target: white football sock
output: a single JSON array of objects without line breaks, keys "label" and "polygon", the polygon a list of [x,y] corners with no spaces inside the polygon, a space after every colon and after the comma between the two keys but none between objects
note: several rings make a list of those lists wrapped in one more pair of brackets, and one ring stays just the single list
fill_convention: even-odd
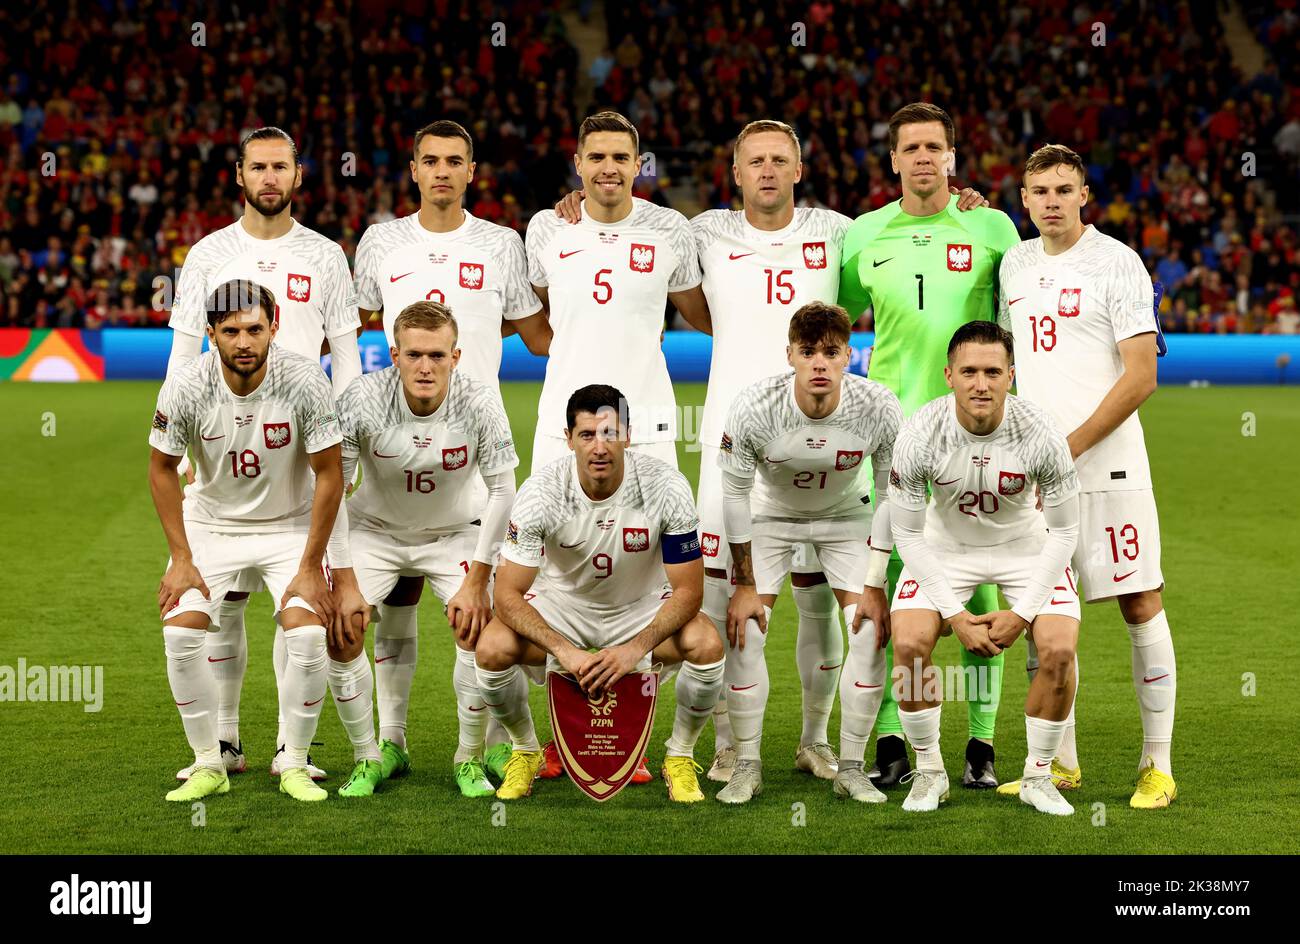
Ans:
[{"label": "white football sock", "polygon": [[480,694],[492,714],[509,734],[512,746],[517,751],[541,751],[528,702],[528,684],[523,672],[518,665],[500,671],[488,670],[476,665],[476,674]]},{"label": "white football sock", "polygon": [[406,749],[406,725],[409,699],[416,667],[418,648],[417,606],[392,606],[381,603],[378,608],[378,617],[374,624],[374,653],[380,738],[391,741]]},{"label": "white football sock", "polygon": [[[288,651],[284,636],[277,625],[273,643],[273,668],[276,680],[277,694],[283,691],[285,673],[288,661]],[[278,726],[276,743],[278,748],[285,745],[287,734],[286,717],[282,709],[278,717]]]},{"label": "white football sock", "polygon": [[484,741],[486,746],[492,746],[498,744],[509,742],[509,735],[496,719],[491,716],[490,712],[484,712],[488,715],[485,725]]},{"label": "white football sock", "polygon": [[1161,610],[1155,617],[1143,624],[1127,624],[1132,644],[1132,675],[1137,692],[1144,736],[1142,756],[1138,767],[1146,766],[1147,758],[1152,758],[1157,769],[1171,775],[1170,748],[1174,723],[1176,695],[1176,662],[1170,629],[1165,612]]},{"label": "white football sock", "polygon": [[907,739],[911,744],[915,752],[918,769],[943,770],[943,763],[940,747],[940,722],[942,704],[935,707],[916,711],[903,711],[900,706],[899,715],[900,722]]},{"label": "white football sock", "polygon": [[799,615],[796,652],[802,687],[802,731],[799,746],[828,742],[827,729],[839,679],[839,670],[844,660],[844,642],[838,619],[838,605],[830,585],[824,583],[812,587],[792,589],[792,595]]},{"label": "white football sock", "polygon": [[247,598],[232,601],[223,599],[219,605],[218,630],[207,634],[207,659],[216,680],[218,696],[217,713],[218,736],[220,740],[239,746],[239,714],[242,684],[247,666],[247,643],[244,618]]},{"label": "white football sock", "polygon": [[[875,627],[871,621],[865,619],[859,632],[855,636],[850,630],[848,656],[839,681],[841,706],[840,761],[863,761],[866,748],[883,698],[886,660],[885,650],[877,648]],[[851,628],[856,612],[856,603],[844,608],[845,625]]]},{"label": "white football sock", "polygon": [[[717,631],[725,649],[727,645],[726,636],[726,616],[731,588],[729,580],[725,578],[711,577],[706,575],[704,579],[703,601],[700,609],[710,620]],[[715,729],[715,751],[734,747],[734,737],[728,711],[725,685],[720,688],[713,714]]]},{"label": "white football sock", "polygon": [[280,762],[281,772],[289,768],[306,766],[306,760],[312,738],[315,734],[327,686],[328,662],[325,628],[321,625],[308,625],[288,630],[278,630],[284,635],[288,658],[280,694],[281,709],[286,719],[284,753]]},{"label": "white football sock", "polygon": [[458,746],[453,762],[458,764],[473,757],[483,758],[486,722],[489,716],[486,704],[480,694],[477,680],[474,652],[456,646],[455,651],[455,661],[452,680],[457,704],[457,713],[459,725]]},{"label": "white football sock", "polygon": [[168,677],[174,701],[178,708],[189,743],[194,752],[197,765],[223,770],[216,720],[217,698],[217,685],[206,659],[206,638],[209,631],[164,625],[163,631]]},{"label": "white football sock", "polygon": [[376,743],[373,704],[373,677],[369,660],[363,648],[360,654],[350,662],[329,661],[328,682],[339,716],[353,746],[354,761],[382,759]]},{"label": "white football sock", "polygon": [[1057,755],[1060,745],[1061,737],[1068,723],[1066,720],[1054,721],[1026,715],[1027,756],[1023,769],[1022,777],[1026,778],[1050,775],[1050,763]]},{"label": "white football sock", "polygon": [[[732,727],[738,759],[761,761],[761,737],[763,720],[769,689],[769,680],[764,651],[766,634],[760,631],[756,620],[750,619],[745,626],[745,648],[727,648],[724,673],[728,712]],[[771,608],[764,607],[769,627],[771,618]]]},{"label": "white football sock", "polygon": [[725,659],[713,663],[700,665],[687,662],[681,664],[675,684],[676,706],[672,733],[666,744],[666,756],[693,757],[695,745],[712,712],[723,686],[724,667]]}]

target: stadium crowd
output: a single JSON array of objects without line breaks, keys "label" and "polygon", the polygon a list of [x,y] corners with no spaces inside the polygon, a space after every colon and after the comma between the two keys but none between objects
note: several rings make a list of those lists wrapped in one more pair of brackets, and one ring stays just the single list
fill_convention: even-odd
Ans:
[{"label": "stadium crowd", "polygon": [[[739,206],[730,170],[732,136],[749,119],[777,116],[795,125],[805,146],[802,197],[854,216],[899,197],[889,165],[886,124],[896,107],[921,97],[949,109],[958,125],[956,180],[978,188],[1033,236],[1018,196],[1019,170],[1031,149],[1049,140],[1069,144],[1088,159],[1093,198],[1085,219],[1137,249],[1166,290],[1163,318],[1166,332],[1299,332],[1296,218],[1300,195],[1292,185],[1300,168],[1300,23],[1288,5],[1246,5],[1247,21],[1270,57],[1260,74],[1245,77],[1235,65],[1213,5],[1164,2],[1119,11],[1076,7],[1071,15],[1047,0],[1004,0],[979,6],[979,30],[933,0],[904,4],[855,2],[674,4],[664,1],[642,6],[607,4],[609,44],[587,69],[597,104],[618,107],[640,127],[643,150],[682,158],[698,206]],[[478,169],[468,205],[476,215],[523,230],[529,215],[571,186],[579,59],[553,0],[490,5],[456,1],[367,3],[319,0],[231,20],[204,19],[202,3],[102,2],[67,16],[62,4],[39,2],[0,14],[0,326],[166,325],[168,312],[154,301],[154,277],[172,275],[195,240],[235,219],[242,199],[233,181],[234,150],[241,133],[266,123],[284,127],[299,143],[305,178],[294,208],[299,221],[341,242],[350,259],[364,227],[417,209],[407,170],[410,134],[434,116],[459,120],[475,135]],[[670,181],[663,176],[639,180],[638,195],[669,203]],[[494,22],[504,24],[506,48],[492,46]]]}]

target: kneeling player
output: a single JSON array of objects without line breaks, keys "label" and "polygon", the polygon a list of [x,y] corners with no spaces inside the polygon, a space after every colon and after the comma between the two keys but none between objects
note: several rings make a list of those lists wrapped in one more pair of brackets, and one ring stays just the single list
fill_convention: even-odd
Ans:
[{"label": "kneeling player", "polygon": [[[513,750],[497,797],[513,800],[529,795],[543,757],[529,710],[527,683],[518,665],[559,667],[573,674],[587,693],[605,690],[629,672],[660,662],[681,665],[676,684],[676,715],[662,772],[671,798],[679,802],[702,801],[692,752],[717,699],[723,678],[723,647],[710,621],[700,613],[703,574],[694,501],[687,479],[663,460],[627,449],[629,428],[624,395],[608,385],[588,385],[570,396],[566,410],[566,435],[571,454],[546,465],[523,484],[512,509],[495,586],[496,615],[480,637],[476,651],[478,685],[494,716],[512,737]],[[542,584],[530,593],[545,556]]]},{"label": "kneeling player", "polygon": [[[338,609],[325,582],[322,560],[342,495],[341,438],[328,380],[317,362],[270,344],[276,332],[274,297],[268,288],[236,279],[218,286],[206,301],[210,350],[171,375],[161,389],[151,435],[150,488],[172,555],[159,589],[169,682],[197,763],[187,782],[166,795],[168,800],[188,802],[230,789],[217,731],[217,684],[207,660],[206,635],[216,624],[220,602],[245,568],[260,575],[277,603],[277,620],[289,653],[280,696],[288,727],[279,788],[299,800],[320,801],[328,796],[307,774],[307,751],[315,732],[326,687],[326,627],[335,617],[350,620],[358,614],[355,599]],[[198,472],[197,483],[182,497],[176,470],[187,449],[192,450]]]},{"label": "kneeling player", "polygon": [[[457,786],[465,797],[482,797],[494,793],[483,766],[486,713],[475,679],[474,643],[492,615],[488,589],[498,538],[504,532],[515,493],[513,471],[518,463],[507,418],[494,391],[455,370],[460,355],[457,323],[447,308],[430,300],[407,305],[394,321],[393,367],[355,379],[339,400],[345,481],[350,481],[358,461],[362,468],[362,481],[343,512],[350,521],[349,543],[355,572],[363,596],[373,606],[386,598],[401,575],[422,575],[445,605],[457,646],[453,680],[459,723],[459,745],[453,761]],[[410,769],[406,745],[387,739],[377,749],[371,706],[372,681],[361,634],[354,634],[332,658],[331,682],[356,752],[355,795],[368,795],[380,780]],[[472,494],[479,474],[488,486],[489,498],[482,522],[474,521]],[[381,723],[405,729],[405,713],[394,719],[381,707]]]},{"label": "kneeling player", "polygon": [[815,301],[798,309],[789,323],[787,358],[794,372],[775,375],[743,389],[730,407],[718,460],[722,471],[724,522],[735,565],[736,590],[728,607],[727,634],[730,645],[725,676],[729,713],[738,753],[731,779],[716,797],[724,803],[745,803],[762,790],[760,735],[769,686],[763,647],[773,604],[802,547],[812,545],[851,630],[849,655],[839,683],[842,707],[840,765],[833,784],[834,794],[876,804],[886,800],[862,770],[864,753],[883,694],[888,617],[884,586],[892,539],[885,500],[872,516],[867,456],[875,470],[877,496],[885,497],[894,441],[903,419],[899,401],[888,388],[860,376],[844,375],[850,359],[850,321],[840,307]]},{"label": "kneeling player", "polygon": [[[1073,699],[1080,605],[1069,564],[1078,533],[1078,481],[1066,438],[1043,409],[1007,393],[1014,381],[1011,336],[993,323],[976,321],[958,328],[949,345],[945,376],[954,393],[928,403],[905,423],[895,446],[889,498],[894,539],[904,563],[891,614],[895,656],[894,683],[904,732],[916,752],[917,766],[904,810],[933,811],[948,796],[948,782],[939,747],[941,689],[930,659],[944,620],[968,651],[990,657],[1009,647],[1027,628],[1039,651],[1040,667],[1029,689],[1025,706],[1028,753],[1019,790],[1020,799],[1043,812],[1066,816],[1074,811],[1051,780],[1050,767],[1060,742]],[[996,583],[1013,608],[973,617],[964,607],[977,586]],[[1035,510],[1035,490],[1041,494],[1042,514]],[[927,511],[927,487],[934,498]]]}]

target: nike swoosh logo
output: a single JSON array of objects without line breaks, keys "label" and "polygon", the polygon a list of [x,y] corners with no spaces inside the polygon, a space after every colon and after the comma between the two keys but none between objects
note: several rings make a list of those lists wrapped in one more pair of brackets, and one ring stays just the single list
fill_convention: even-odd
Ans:
[{"label": "nike swoosh logo", "polygon": [[474,712],[481,711],[488,707],[486,703],[476,708],[474,707],[469,707],[469,711]]},{"label": "nike swoosh logo", "polygon": [[413,273],[409,272],[401,275],[395,276],[390,276],[390,283],[393,283]]},{"label": "nike swoosh logo", "polygon": [[215,659],[209,656],[207,661],[210,663],[217,663],[235,658],[235,656],[230,656],[228,657],[219,658]]},{"label": "nike swoosh logo", "polygon": [[562,260],[586,250],[581,249],[576,251],[563,252],[563,251],[559,253],[559,258]]},{"label": "nike swoosh logo", "polygon": [[758,683],[754,683],[747,686],[742,687],[738,687],[734,685],[731,686],[731,690],[737,692],[745,691],[756,687]]},{"label": "nike swoosh logo", "polygon": [[581,541],[575,544],[569,545],[561,543],[559,547],[566,549],[571,549],[579,547],[586,542],[584,538],[584,541]]},{"label": "nike swoosh logo", "polygon": [[1138,571],[1135,570],[1121,576],[1117,575],[1113,576],[1113,581],[1117,583],[1121,582],[1131,576]]},{"label": "nike swoosh logo", "polygon": [[729,259],[733,261],[742,258],[755,254],[752,252],[738,254],[732,253],[729,254]]},{"label": "nike swoosh logo", "polygon": [[1148,684],[1158,681],[1165,678],[1169,677],[1168,673],[1163,674],[1154,678],[1148,678],[1144,676],[1143,681]]},{"label": "nike swoosh logo", "polygon": [[1023,300],[1025,297],[1023,296],[1018,298],[1009,300],[1007,305],[1012,305],[1019,301]]},{"label": "nike swoosh logo", "polygon": [[315,701],[311,702],[305,702],[302,704],[306,707],[310,707],[314,706],[318,704],[322,701],[324,696],[322,696]]},{"label": "nike swoosh logo", "polygon": [[491,708],[502,707],[503,703],[490,703],[484,702],[485,706]]},{"label": "nike swoosh logo", "polygon": [[208,437],[205,435],[201,435],[202,441],[215,441],[220,439],[225,438],[225,434],[213,437]]},{"label": "nike swoosh logo", "polygon": [[819,669],[823,671],[830,671],[839,668],[840,664],[834,665],[819,665]]},{"label": "nike swoosh logo", "polygon": [[1049,766],[1050,762],[1036,762],[1036,767],[1040,768],[1044,767]]},{"label": "nike swoosh logo", "polygon": [[392,655],[381,658],[376,658],[375,662],[377,664],[396,658]]},{"label": "nike swoosh logo", "polygon": [[1066,605],[1072,602],[1071,600],[1062,601],[1058,601],[1053,598],[1050,602],[1052,606],[1053,605]]},{"label": "nike swoosh logo", "polygon": [[764,455],[764,460],[769,463],[778,464],[790,461],[790,458],[788,457],[784,459],[773,459]]},{"label": "nike swoosh logo", "polygon": [[934,484],[938,486],[945,486],[953,484],[961,480],[959,479],[954,479],[947,481],[938,481],[936,480]]},{"label": "nike swoosh logo", "polygon": [[873,268],[879,267],[879,266],[891,261],[893,257],[886,258],[888,259],[877,261],[873,260]]},{"label": "nike swoosh logo", "polygon": [[192,700],[184,703],[176,703],[177,707],[182,707],[190,705],[196,702],[197,698]]},{"label": "nike swoosh logo", "polygon": [[394,458],[399,457],[400,454],[387,455],[378,453],[377,449],[373,449],[372,452],[375,457],[380,458]]},{"label": "nike swoosh logo", "polygon": [[881,684],[869,685],[864,684],[855,681],[854,685],[858,688],[865,689],[876,689],[881,687]]},{"label": "nike swoosh logo", "polygon": [[342,698],[336,700],[339,702],[349,702],[357,698],[365,692],[359,692],[354,695],[348,698]]}]

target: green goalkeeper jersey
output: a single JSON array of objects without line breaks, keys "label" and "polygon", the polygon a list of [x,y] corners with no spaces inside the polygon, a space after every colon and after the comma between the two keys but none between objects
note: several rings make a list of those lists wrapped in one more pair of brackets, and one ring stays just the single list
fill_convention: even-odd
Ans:
[{"label": "green goalkeeper jersey", "polygon": [[858,218],[846,232],[843,246],[838,303],[850,312],[860,312],[869,306],[874,309],[875,339],[867,375],[897,394],[906,417],[931,400],[948,393],[943,371],[948,344],[957,327],[974,320],[995,320],[998,267],[1005,251],[1020,240],[1015,226],[1005,213],[988,207],[960,212],[953,195],[942,212],[920,218],[903,212],[900,200]]}]

